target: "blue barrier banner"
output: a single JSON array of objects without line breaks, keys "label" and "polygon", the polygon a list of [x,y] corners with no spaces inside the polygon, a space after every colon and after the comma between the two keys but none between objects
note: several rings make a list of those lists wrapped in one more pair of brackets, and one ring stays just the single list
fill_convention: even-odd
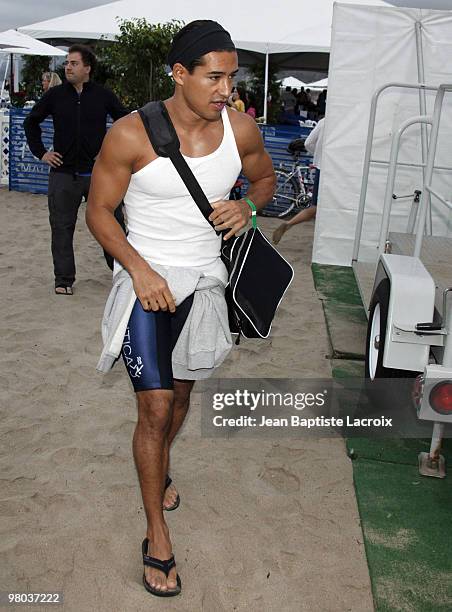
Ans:
[{"label": "blue barrier banner", "polygon": [[[30,111],[11,107],[10,112],[9,151],[9,189],[15,191],[36,193],[39,194],[47,194],[49,165],[42,162],[33,156],[27,144],[23,126],[23,121]],[[49,150],[53,148],[53,124],[52,120],[45,120],[41,125],[43,145]]]},{"label": "blue barrier banner", "polygon": [[[48,176],[50,167],[33,156],[28,146],[23,127],[23,121],[30,111],[11,107],[10,112],[9,170],[9,190],[42,194],[47,194]],[[287,149],[289,143],[296,138],[306,138],[310,132],[312,128],[283,125],[259,125],[263,138],[265,147],[272,159],[274,167],[287,166],[293,166],[294,159]],[[41,123],[43,145],[49,150],[53,150],[53,123],[50,118]],[[299,161],[304,164],[309,164],[312,158],[307,154],[301,154]],[[108,123],[107,127],[112,124]]]},{"label": "blue barrier banner", "polygon": [[[294,162],[294,158],[287,149],[290,142],[295,139],[300,138],[305,139],[313,129],[309,127],[300,127],[284,125],[259,125],[263,138],[265,147],[272,159],[273,165],[276,169],[281,166],[293,166]],[[300,155],[299,162],[308,165],[312,160],[312,156],[306,153]]]}]

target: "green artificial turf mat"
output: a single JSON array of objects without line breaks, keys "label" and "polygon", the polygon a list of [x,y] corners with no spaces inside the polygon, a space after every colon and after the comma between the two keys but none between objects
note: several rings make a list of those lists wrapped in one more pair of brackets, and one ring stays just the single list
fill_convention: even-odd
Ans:
[{"label": "green artificial turf mat", "polygon": [[356,283],[354,274],[351,267],[323,265],[314,263],[312,265],[312,272],[316,290],[319,294],[320,299],[333,299],[341,303],[362,306],[361,297]]},{"label": "green artificial turf mat", "polygon": [[452,486],[444,480],[425,478],[419,475],[416,466],[385,463],[358,459],[353,462],[355,484],[362,523],[376,609],[380,611],[404,610],[412,612],[444,612],[452,610],[452,563],[450,529],[450,516],[452,505]]},{"label": "green artificial turf mat", "polygon": [[[413,466],[418,466],[418,454],[421,452],[429,452],[431,440],[426,438],[424,439],[381,439],[359,438],[347,438],[346,443],[348,451],[354,458],[378,461],[386,463],[394,463]],[[443,441],[441,453],[445,458],[448,465],[452,469],[452,439],[444,439]],[[451,547],[452,545],[452,535],[451,537]]]},{"label": "green artificial turf mat", "polygon": [[312,264],[312,272],[316,289],[322,302],[328,334],[332,351],[332,358],[337,359],[357,360],[364,359],[367,324],[367,319],[362,305],[360,296],[352,269],[340,266],[326,266],[318,264]]},{"label": "green artificial turf mat", "polygon": [[337,359],[332,359],[331,362],[333,378],[362,377],[364,374],[364,362],[361,360]]},{"label": "green artificial turf mat", "polygon": [[329,299],[323,301],[323,305],[329,338],[332,349],[332,358],[341,359],[355,360],[364,359],[366,338],[367,321],[362,306],[350,305]]}]

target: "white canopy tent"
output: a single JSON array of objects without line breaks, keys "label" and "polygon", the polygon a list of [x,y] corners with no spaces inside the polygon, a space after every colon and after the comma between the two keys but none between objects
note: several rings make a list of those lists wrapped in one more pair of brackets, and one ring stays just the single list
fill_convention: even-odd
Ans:
[{"label": "white canopy tent", "polygon": [[[227,3],[213,3],[208,0],[199,0],[195,3],[189,3],[184,0],[174,0],[170,3],[163,3],[156,0],[121,0],[19,28],[20,31],[40,39],[74,38],[86,40],[104,38],[112,41],[119,32],[118,19],[146,18],[150,23],[164,23],[176,18],[187,23],[196,19],[212,19],[221,23],[232,35],[238,47],[259,53],[282,53],[286,51],[329,51],[333,4],[333,0],[317,0],[314,11],[311,2],[296,0],[282,0],[278,4],[249,2],[244,4],[242,0],[231,0]],[[360,4],[388,5],[381,0],[343,0],[347,3]]]},{"label": "white canopy tent", "polygon": [[317,89],[323,89],[328,87],[328,78],[325,78],[308,84],[307,83],[306,87]]},{"label": "white canopy tent", "polygon": [[284,87],[298,88],[307,86],[306,85],[306,83],[292,76],[291,76],[284,78],[281,83],[281,86]]},{"label": "white canopy tent", "polygon": [[[452,45],[452,11],[386,7],[380,8],[337,4],[335,8],[329,78],[328,101],[324,132],[319,195],[313,252],[313,262],[332,265],[350,265],[352,261],[372,96],[378,88],[389,83],[423,83],[436,87],[442,83],[452,83],[452,67],[449,62]],[[392,87],[382,93],[377,110],[371,159],[379,161],[371,165],[365,203],[366,207],[358,258],[359,262],[374,262],[378,254],[378,245],[388,168],[384,161],[389,160],[392,138],[404,121],[412,117],[432,112],[435,93]],[[398,167],[394,192],[400,197],[393,205],[390,222],[390,232],[406,232],[413,196],[404,199],[405,194],[414,194],[414,189],[423,189],[422,170],[412,165],[426,163],[421,128],[414,125],[404,133],[399,159],[403,164]],[[445,101],[435,165],[449,167],[452,153],[452,98],[449,94]],[[436,236],[452,236],[452,212],[432,196],[432,233]],[[452,177],[450,171],[435,172],[433,186],[437,194],[452,194]]]},{"label": "white canopy tent", "polygon": [[[56,56],[63,56],[67,54],[64,51],[48,44],[40,41],[26,34],[11,29],[0,33],[0,54],[7,54],[8,56],[1,84],[0,95],[2,99],[7,74],[9,66],[13,67],[13,55],[33,55]],[[11,83],[12,87],[15,84]]]},{"label": "white canopy tent", "polygon": [[12,29],[0,33],[0,52],[26,55],[62,56],[66,55],[65,51],[59,49],[44,42],[37,40],[31,36]]},{"label": "white canopy tent", "polygon": [[[238,49],[244,52],[248,62],[259,57],[265,57],[265,100],[267,100],[269,55],[273,56],[280,66],[287,68],[299,67],[326,72],[330,45],[333,0],[317,0],[314,11],[311,1],[303,0],[282,0],[278,4],[266,2],[257,4],[253,2],[244,3],[240,0],[231,0],[226,3],[213,3],[209,0],[199,0],[195,3],[190,3],[185,0],[174,0],[170,3],[163,3],[156,0],[121,0],[104,5],[22,27],[20,31],[40,39],[85,41],[101,39],[114,40],[119,31],[118,21],[122,19],[145,18],[151,23],[164,23],[176,18],[187,23],[196,19],[213,19],[222,24],[231,34]],[[388,6],[383,0],[343,0],[347,3]]]}]

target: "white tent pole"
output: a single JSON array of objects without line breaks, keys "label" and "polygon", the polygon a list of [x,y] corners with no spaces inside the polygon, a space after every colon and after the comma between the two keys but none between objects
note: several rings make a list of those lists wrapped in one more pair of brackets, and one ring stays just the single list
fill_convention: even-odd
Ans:
[{"label": "white tent pole", "polygon": [[14,58],[14,89],[15,93],[20,91],[19,72],[19,57],[16,55]]},{"label": "white tent pole", "polygon": [[264,79],[265,77],[264,84],[264,123],[267,123],[267,107],[268,87],[268,83],[269,61],[269,55],[268,44],[267,46],[265,58],[265,72]]},{"label": "white tent pole", "polygon": [[10,54],[10,78],[9,89],[10,99],[12,99],[12,94],[15,92],[14,87],[14,71],[13,58],[13,54]]},{"label": "white tent pole", "polygon": [[10,56],[8,55],[7,57],[5,69],[3,77],[2,84],[0,91],[0,99],[3,98],[4,89],[9,67]]}]

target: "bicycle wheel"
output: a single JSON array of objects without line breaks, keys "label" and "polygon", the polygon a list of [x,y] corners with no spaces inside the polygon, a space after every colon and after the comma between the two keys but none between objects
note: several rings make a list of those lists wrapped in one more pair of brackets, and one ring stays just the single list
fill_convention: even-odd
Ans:
[{"label": "bicycle wheel", "polygon": [[297,207],[300,190],[296,179],[292,173],[281,169],[276,169],[275,171],[277,182],[275,193],[272,200],[265,208],[261,210],[261,214],[265,216],[282,218],[289,214]]}]

